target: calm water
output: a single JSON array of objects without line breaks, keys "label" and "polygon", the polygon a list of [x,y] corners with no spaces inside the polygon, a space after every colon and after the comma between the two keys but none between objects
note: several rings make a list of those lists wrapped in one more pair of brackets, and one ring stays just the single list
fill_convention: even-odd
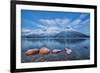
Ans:
[{"label": "calm water", "polygon": [[[25,54],[25,53],[28,49],[35,48],[39,49],[43,47],[46,47],[52,50],[53,49],[59,49],[64,50],[64,48],[68,48],[72,49],[72,54],[69,56],[71,56],[70,59],[64,57],[66,57],[64,53],[64,52],[60,54],[58,54],[60,55],[55,57],[59,60],[58,61],[61,60],[61,61],[66,60],[85,60],[90,58],[90,39],[88,38],[72,39],[63,39],[59,38],[61,39],[48,38],[50,39],[46,38],[22,38],[22,44],[21,48],[22,46],[21,52],[22,50],[21,57],[21,61],[24,62],[35,62],[35,60],[33,60],[34,58],[39,59],[37,58],[42,57],[38,55],[34,57],[35,56],[31,57],[27,57]],[[45,57],[48,61],[56,61],[54,60],[52,55],[49,55]],[[59,56],[59,59],[58,58]]]}]

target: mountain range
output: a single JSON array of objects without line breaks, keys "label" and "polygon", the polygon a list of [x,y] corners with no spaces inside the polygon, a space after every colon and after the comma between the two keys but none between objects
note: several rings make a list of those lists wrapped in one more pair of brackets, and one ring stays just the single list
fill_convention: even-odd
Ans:
[{"label": "mountain range", "polygon": [[[34,34],[34,33],[27,35],[22,35],[22,37],[31,38],[88,38],[89,36],[85,34],[75,31],[62,31],[58,33],[53,35],[43,34]],[[38,32],[37,31],[37,33],[38,33]]]}]

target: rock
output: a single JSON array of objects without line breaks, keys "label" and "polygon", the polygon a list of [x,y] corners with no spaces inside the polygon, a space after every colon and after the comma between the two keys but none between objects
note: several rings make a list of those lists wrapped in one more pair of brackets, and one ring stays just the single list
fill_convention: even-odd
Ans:
[{"label": "rock", "polygon": [[86,46],[83,47],[86,49],[88,49],[88,47]]},{"label": "rock", "polygon": [[46,55],[50,53],[50,50],[47,48],[44,47],[40,49],[39,54],[42,55]]},{"label": "rock", "polygon": [[39,50],[37,49],[30,49],[28,50],[24,53],[28,56],[30,56],[35,55],[39,53]]},{"label": "rock", "polygon": [[60,53],[62,51],[59,49],[53,49],[52,52],[54,54]]},{"label": "rock", "polygon": [[72,50],[68,48],[65,48],[65,50],[67,54],[71,54],[72,52]]},{"label": "rock", "polygon": [[39,57],[39,58],[34,61],[37,62],[41,62],[42,59],[43,61],[43,57]]}]

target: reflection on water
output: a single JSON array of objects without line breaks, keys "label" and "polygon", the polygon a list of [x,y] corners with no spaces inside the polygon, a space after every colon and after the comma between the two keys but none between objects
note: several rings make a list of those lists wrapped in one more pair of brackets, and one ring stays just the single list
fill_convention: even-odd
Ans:
[{"label": "reflection on water", "polygon": [[[32,62],[30,61],[34,62],[35,61],[31,58],[27,58],[29,57],[25,56],[25,53],[24,55],[25,51],[29,50],[27,49],[35,48],[39,49],[43,47],[46,47],[52,50],[52,49],[56,49],[54,48],[64,50],[64,48],[68,48],[72,49],[72,52],[70,60],[80,60],[89,59],[90,57],[90,39],[89,38],[75,39],[60,39],[48,38],[50,39],[46,38],[22,38],[22,47],[21,45],[22,49],[22,53],[21,58],[22,56],[22,62]],[[56,57],[60,57],[59,60],[62,59],[60,60],[68,60],[68,57],[67,59],[64,57],[66,57],[64,53],[64,55],[60,54],[60,55]],[[53,62],[53,56],[47,55],[49,56],[46,56],[50,62],[51,58]],[[38,55],[37,57],[39,57]]]}]

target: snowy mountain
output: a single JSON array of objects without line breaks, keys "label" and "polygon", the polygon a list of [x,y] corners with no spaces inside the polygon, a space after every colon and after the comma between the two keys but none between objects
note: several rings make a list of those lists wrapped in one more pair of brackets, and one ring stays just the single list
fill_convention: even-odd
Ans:
[{"label": "snowy mountain", "polygon": [[68,30],[64,31],[59,31],[61,32],[54,31],[50,32],[52,31],[49,32],[45,31],[41,33],[41,34],[37,32],[37,34],[35,33],[28,34],[26,35],[22,35],[22,37],[31,38],[85,38],[89,37],[89,36],[82,33],[78,32],[74,30]]},{"label": "snowy mountain", "polygon": [[90,37],[82,33],[75,31],[66,31],[68,32],[63,31],[65,32],[61,32],[58,34],[54,36],[57,38],[61,38],[59,37],[64,38],[85,38]]}]

